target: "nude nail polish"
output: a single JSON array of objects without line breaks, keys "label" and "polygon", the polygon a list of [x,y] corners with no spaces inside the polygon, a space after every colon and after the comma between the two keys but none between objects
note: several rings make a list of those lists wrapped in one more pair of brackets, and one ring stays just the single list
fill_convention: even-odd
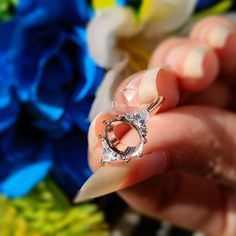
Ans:
[{"label": "nude nail polish", "polygon": [[156,84],[158,74],[162,68],[160,67],[156,67],[148,70],[144,73],[139,85],[139,100],[143,103],[147,103],[153,100],[158,97],[158,92]]},{"label": "nude nail polish", "polygon": [[81,202],[101,196],[109,193],[114,192],[120,189],[120,185],[122,181],[128,173],[129,169],[129,163],[128,165],[120,166],[106,166],[102,167],[95,172],[86,182],[82,187],[79,192],[75,198],[74,202],[77,202],[75,203]]},{"label": "nude nail polish", "polygon": [[205,57],[206,54],[208,50],[207,47],[201,46],[197,46],[199,47],[194,47],[189,50],[186,54],[183,65],[183,76],[187,78],[190,77],[191,79],[195,79],[202,78],[204,75],[204,71],[203,64]]},{"label": "nude nail polish", "polygon": [[216,48],[220,48],[224,47],[226,41],[228,37],[232,32],[233,30],[231,28],[221,25],[216,25],[210,30],[208,34],[207,39],[208,42],[210,46]]},{"label": "nude nail polish", "polygon": [[156,174],[164,171],[167,167],[167,157],[164,152],[154,153],[148,154],[139,159],[132,160],[128,163],[113,164],[102,167],[97,170],[86,182],[82,187],[77,195],[74,200],[75,203],[81,202],[101,196],[114,192],[135,184],[144,180]]}]

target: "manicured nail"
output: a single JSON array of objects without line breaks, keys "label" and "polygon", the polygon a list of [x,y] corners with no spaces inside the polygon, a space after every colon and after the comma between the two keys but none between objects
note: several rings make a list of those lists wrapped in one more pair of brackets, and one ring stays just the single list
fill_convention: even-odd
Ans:
[{"label": "manicured nail", "polygon": [[208,50],[207,47],[201,46],[197,46],[199,47],[194,47],[189,50],[186,55],[184,59],[183,68],[183,76],[187,78],[196,79],[202,78],[204,75],[203,63],[205,58],[205,56]]},{"label": "manicured nail", "polygon": [[187,43],[175,47],[170,50],[166,57],[165,62],[168,66],[169,65],[171,69],[178,73],[181,77],[195,79],[202,78],[204,74],[203,64],[208,48],[205,46],[199,45],[195,45],[188,43]]},{"label": "manicured nail", "polygon": [[156,83],[159,71],[161,70],[161,67],[157,67],[149,70],[148,70],[144,73],[139,85],[139,99],[142,103],[146,103],[151,101],[157,97],[158,95],[158,93]]},{"label": "manicured nail", "polygon": [[160,152],[158,153],[152,153],[144,156],[140,159],[131,160],[129,163],[124,163],[104,166],[97,170],[86,182],[82,187],[77,195],[74,200],[76,203],[88,200],[114,192],[135,184],[144,180],[156,174],[161,173],[167,168],[167,158],[164,152]]},{"label": "manicured nail", "polygon": [[86,182],[82,187],[79,192],[77,196],[75,197],[74,202],[76,203],[89,200],[115,191],[119,189],[120,184],[127,174],[129,170],[129,169],[128,165],[118,166],[113,165],[109,166],[106,166],[102,167],[95,172]]},{"label": "manicured nail", "polygon": [[209,44],[212,47],[216,48],[220,48],[224,47],[226,41],[228,37],[232,32],[233,30],[231,28],[221,25],[216,25],[210,30],[207,36],[207,40]]}]

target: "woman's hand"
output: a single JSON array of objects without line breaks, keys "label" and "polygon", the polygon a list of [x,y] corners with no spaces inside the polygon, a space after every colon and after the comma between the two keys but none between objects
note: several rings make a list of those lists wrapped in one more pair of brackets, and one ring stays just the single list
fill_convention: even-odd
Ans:
[{"label": "woman's hand", "polygon": [[[121,197],[131,206],[141,212],[154,218],[167,220],[175,224],[189,229],[200,230],[210,235],[231,236],[236,235],[236,115],[233,111],[236,107],[235,103],[236,97],[236,26],[230,21],[220,17],[209,17],[196,24],[192,30],[188,38],[172,38],[165,41],[155,50],[149,64],[149,70],[134,75],[124,81],[118,88],[114,97],[116,104],[128,104],[128,107],[121,106],[120,112],[132,112],[131,103],[140,102],[144,107],[158,96],[164,96],[166,100],[158,114],[150,118],[148,125],[148,131],[147,142],[144,148],[144,156],[140,159],[133,158],[129,163],[121,165],[109,164],[99,169],[92,180],[89,187],[81,190],[81,198],[91,197],[118,190]],[[103,120],[111,119],[118,110],[114,110],[109,113],[99,114],[92,123],[89,133],[89,162],[91,167],[95,172],[101,165],[102,150],[98,135],[104,131]],[[125,97],[122,88],[131,85],[137,92],[130,103]],[[122,142],[131,143],[135,137],[135,132],[125,130],[121,130]],[[164,65],[163,69],[156,69],[160,65]]]}]

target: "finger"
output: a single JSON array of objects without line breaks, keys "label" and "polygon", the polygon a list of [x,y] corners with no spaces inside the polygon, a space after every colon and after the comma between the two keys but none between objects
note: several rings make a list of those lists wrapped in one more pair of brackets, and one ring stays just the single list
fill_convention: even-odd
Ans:
[{"label": "finger", "polygon": [[195,40],[184,38],[172,38],[165,41],[157,47],[152,56],[149,63],[149,68],[162,64],[169,66],[174,73],[178,76],[181,87],[186,91],[201,91],[207,87],[215,80],[219,70],[218,60],[216,55],[214,51],[212,50],[205,44]]},{"label": "finger", "polygon": [[224,17],[218,16],[212,16],[203,19],[196,24],[192,30],[191,34],[191,38],[198,40],[206,44],[215,51],[217,55],[220,62],[221,73],[226,76],[235,77],[236,73],[236,25],[232,22]]},{"label": "finger", "polygon": [[[147,138],[148,142],[145,144],[143,152],[144,156],[140,159],[135,158],[131,160],[129,164],[114,164],[103,167],[98,170],[88,182],[90,187],[83,189],[84,197],[90,195],[92,185],[92,197],[98,196],[130,186],[140,182],[156,174],[172,170],[176,170],[207,178],[212,178],[216,181],[229,184],[235,184],[236,180],[235,160],[234,151],[236,147],[236,120],[235,115],[215,108],[191,106],[176,109],[151,117],[148,123],[148,134]],[[98,163],[98,159],[101,159],[102,153],[102,148],[99,145],[92,150],[90,158],[90,163]],[[129,140],[133,140],[135,133],[132,129],[122,138],[122,142]],[[112,174],[112,179],[106,177]],[[98,167],[98,164],[91,165]]]},{"label": "finger", "polygon": [[104,132],[104,126],[103,122],[106,120],[110,120],[114,117],[114,113],[110,112],[102,112],[104,113],[99,113],[94,119],[90,126],[88,134],[88,161],[91,168],[95,170],[95,169],[99,168],[101,164],[100,162],[101,158],[98,158],[96,161],[90,158],[92,155],[92,154],[96,148],[101,148],[101,143],[98,136]]},{"label": "finger", "polygon": [[204,90],[198,93],[194,93],[184,94],[180,100],[180,104],[185,104],[185,105],[189,104],[194,105],[203,105],[212,106],[220,108],[230,109],[234,107],[235,107],[234,98],[235,97],[234,90],[232,90],[232,88],[222,81],[217,81]]},{"label": "finger", "polygon": [[[180,170],[191,174],[195,174],[204,177],[211,177],[218,181],[226,183],[236,183],[236,170],[235,165],[236,159],[233,153],[236,146],[236,134],[235,136],[236,127],[235,123],[236,119],[235,115],[219,109],[208,107],[188,106],[190,107],[182,107],[175,110],[169,111],[150,118],[148,125],[148,131],[147,139],[148,141],[144,147],[144,154],[155,153],[161,152],[162,154],[165,153],[166,160],[168,164],[168,170]],[[122,138],[123,142],[133,138],[135,132],[132,130]],[[136,180],[131,177],[126,179],[126,183],[129,184]]]},{"label": "finger", "polygon": [[[114,96],[113,107],[113,112],[109,113],[102,113],[97,116],[92,123],[89,130],[89,153],[93,152],[97,152],[97,157],[96,161],[92,161],[89,154],[89,164],[92,169],[96,169],[100,167],[101,153],[101,142],[98,141],[98,136],[104,132],[104,126],[103,122],[106,120],[111,120],[117,112],[118,113],[132,112],[135,110],[145,109],[155,99],[159,96],[163,96],[165,99],[165,101],[161,107],[160,111],[166,110],[175,107],[178,102],[179,98],[179,90],[176,78],[173,73],[168,70],[159,67],[153,69],[135,74],[131,76],[124,81],[120,85],[117,89]],[[124,125],[119,125],[119,127],[116,131],[116,136],[121,137],[131,128]],[[95,147],[99,147],[99,148],[94,151]]]},{"label": "finger", "polygon": [[140,72],[131,76],[122,82],[118,87],[114,95],[113,108],[115,111],[126,112],[131,112],[147,108],[151,103],[154,100],[159,96],[163,96],[165,98],[165,102],[162,105],[160,111],[168,110],[176,106],[179,100],[179,89],[176,77],[173,73],[165,68],[160,67],[156,67],[146,71]]},{"label": "finger", "polygon": [[225,234],[226,218],[225,212],[226,204],[225,194],[223,194],[223,188],[210,181],[188,175],[184,175],[173,171],[172,173],[157,175],[147,180],[123,190],[119,191],[119,195],[133,208],[137,211],[156,219],[167,221],[184,228],[203,232],[209,235],[228,235],[230,234]]}]

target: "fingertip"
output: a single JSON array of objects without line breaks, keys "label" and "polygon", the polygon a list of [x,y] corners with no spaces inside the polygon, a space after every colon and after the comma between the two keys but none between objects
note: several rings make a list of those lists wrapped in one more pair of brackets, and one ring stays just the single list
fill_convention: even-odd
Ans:
[{"label": "fingertip", "polygon": [[170,109],[176,107],[179,102],[180,96],[180,92],[178,83],[176,75],[171,71],[168,69],[164,69],[159,72],[157,80],[157,86],[159,93],[159,95],[164,97],[166,99],[159,111],[165,111]]},{"label": "fingertip", "polygon": [[236,70],[235,68],[236,64],[236,44],[235,46],[236,38],[236,24],[224,17],[218,16],[214,16],[212,17],[208,17],[198,22],[193,28],[190,35],[192,39],[198,40],[204,43],[214,50],[219,60],[221,69],[221,74],[231,77],[234,77]]},{"label": "fingertip", "polygon": [[215,50],[219,58],[221,69],[221,74],[234,79],[235,78],[236,70],[236,31],[230,34],[226,41],[224,48],[218,49]]},{"label": "fingertip", "polygon": [[107,120],[110,120],[113,116],[113,114],[108,112],[102,112],[97,115],[92,122],[89,128],[88,137],[88,160],[90,168],[93,170],[97,169],[98,165],[98,161],[93,158],[92,157],[97,148],[101,146],[100,140],[99,139],[99,135],[101,135],[104,131],[104,126],[103,122]]},{"label": "fingertip", "polygon": [[183,90],[190,91],[199,91],[205,88],[210,85],[215,78],[218,73],[219,69],[219,65],[217,57],[214,51],[212,50],[206,45],[195,40],[187,39],[180,39],[179,40],[173,39],[169,42],[164,43],[160,45],[154,53],[150,61],[150,65],[155,66],[159,63],[163,64],[167,66],[177,75],[180,85]]},{"label": "fingertip", "polygon": [[217,34],[223,41],[225,36],[232,31],[234,31],[236,28],[235,24],[231,21],[224,17],[220,16],[210,16],[205,18],[204,18],[196,23],[192,29],[190,33],[190,37],[194,39],[197,39],[205,42],[212,46],[213,48],[221,46],[223,46],[224,41],[223,42],[219,40],[217,41],[222,45],[216,44],[215,45],[216,40],[211,40],[213,35],[210,34]]},{"label": "fingertip", "polygon": [[203,90],[209,86],[216,79],[219,72],[219,62],[217,57],[213,51],[203,46],[195,49],[193,49],[193,51],[188,53],[185,57],[184,62],[181,67],[180,67],[176,70],[180,79],[179,78],[180,85],[183,90],[188,91],[195,92]]},{"label": "fingertip", "polygon": [[177,37],[172,37],[170,38],[165,40],[157,46],[153,52],[153,53],[150,59],[148,64],[148,68],[153,68],[157,66],[158,65],[162,65],[165,61],[167,56],[170,49],[182,44],[186,42],[187,40],[188,39]]},{"label": "fingertip", "polygon": [[166,68],[161,66],[158,66],[131,76],[122,82],[117,89],[115,93],[113,103],[117,106],[112,108],[114,110],[123,112],[131,112],[136,111],[142,109],[146,109],[158,96],[162,96],[165,98],[165,102],[161,105],[160,111],[168,110],[174,107],[178,104],[179,100],[179,90],[177,78],[173,72]]}]

